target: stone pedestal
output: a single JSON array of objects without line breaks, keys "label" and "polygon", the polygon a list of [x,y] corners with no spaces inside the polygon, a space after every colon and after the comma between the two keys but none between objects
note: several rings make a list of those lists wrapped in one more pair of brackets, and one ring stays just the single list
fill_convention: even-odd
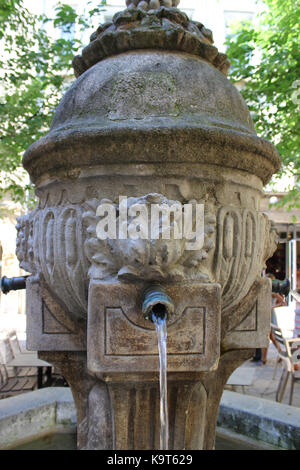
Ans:
[{"label": "stone pedestal", "polygon": [[[39,354],[41,358],[51,362],[60,369],[71,387],[77,410],[77,433],[79,449],[100,450],[148,450],[159,449],[160,430],[159,395],[159,374],[120,374],[113,376],[106,376],[104,380],[93,378],[86,369],[86,355],[82,353],[43,352]],[[227,352],[221,355],[218,369],[210,372],[194,373],[168,373],[168,380],[169,446],[169,450],[212,450],[215,444],[215,434],[219,405],[225,384],[233,371],[253,354],[253,349]]]},{"label": "stone pedestal", "polygon": [[[96,281],[90,288],[88,339],[87,354],[83,334],[79,332],[73,339],[75,345],[81,344],[77,351],[69,352],[72,333],[60,330],[60,323],[53,327],[51,336],[45,332],[29,317],[29,331],[36,339],[40,334],[40,341],[49,351],[39,352],[39,356],[53,364],[61,371],[71,387],[77,409],[78,437],[78,448],[96,450],[113,449],[117,450],[132,449],[138,450],[159,449],[160,418],[159,365],[155,332],[150,322],[144,319],[138,307],[141,300],[142,287],[135,285],[105,284]],[[270,279],[262,279],[236,311],[235,326],[221,338],[219,302],[219,286],[198,284],[166,286],[167,292],[174,299],[176,315],[172,318],[168,327],[168,405],[170,434],[169,449],[213,449],[219,404],[225,384],[233,371],[253,354],[255,346],[267,347],[271,309],[265,299],[271,297]],[[44,302],[43,311],[31,310],[37,319],[49,314]],[[35,295],[30,295],[32,303]]]}]

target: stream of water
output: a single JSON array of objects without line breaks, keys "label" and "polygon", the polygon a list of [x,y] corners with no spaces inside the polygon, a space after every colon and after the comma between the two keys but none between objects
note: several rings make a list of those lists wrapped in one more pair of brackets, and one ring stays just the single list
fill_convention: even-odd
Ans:
[{"label": "stream of water", "polygon": [[153,320],[156,329],[158,341],[158,345],[160,368],[160,435],[160,450],[168,450],[169,430],[168,414],[167,399],[167,323],[166,318],[162,318],[158,316],[153,315]]}]

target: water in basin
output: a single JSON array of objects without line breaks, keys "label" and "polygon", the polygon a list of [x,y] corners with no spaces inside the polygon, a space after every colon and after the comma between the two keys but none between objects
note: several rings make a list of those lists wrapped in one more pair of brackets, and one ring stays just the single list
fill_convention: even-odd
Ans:
[{"label": "water in basin", "polygon": [[[34,440],[15,447],[13,450],[76,450],[76,433],[63,433],[52,433]],[[275,448],[267,446],[268,445],[262,446],[258,442],[256,446],[255,443],[251,442],[242,441],[231,436],[217,435],[216,440],[216,450],[266,450],[264,449],[272,450],[276,450]]]}]

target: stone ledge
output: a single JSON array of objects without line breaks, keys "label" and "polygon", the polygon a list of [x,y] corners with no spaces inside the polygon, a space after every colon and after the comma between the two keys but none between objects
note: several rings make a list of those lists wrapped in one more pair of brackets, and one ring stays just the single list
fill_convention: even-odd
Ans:
[{"label": "stone ledge", "polygon": [[274,402],[261,398],[228,391],[224,391],[220,405],[218,420],[218,426],[232,431],[260,442],[261,441],[283,449],[296,450],[300,450],[300,409],[296,407]]},{"label": "stone ledge", "polygon": [[52,387],[22,394],[5,399],[0,400],[0,449],[9,449],[27,441],[32,440],[40,436],[54,431],[66,429],[74,430],[76,423],[76,412],[71,390],[67,388],[57,387]]},{"label": "stone ledge", "polygon": [[[223,432],[227,430],[233,433],[237,433],[242,438],[258,442],[261,448],[265,443],[283,449],[300,450],[300,409],[292,406],[276,403],[260,398],[228,391],[224,391],[220,406],[218,420],[218,429]],[[76,423],[76,412],[71,390],[67,388],[51,387],[27,393],[6,399],[0,400],[0,449],[8,449],[48,433],[59,430],[74,430]]]}]

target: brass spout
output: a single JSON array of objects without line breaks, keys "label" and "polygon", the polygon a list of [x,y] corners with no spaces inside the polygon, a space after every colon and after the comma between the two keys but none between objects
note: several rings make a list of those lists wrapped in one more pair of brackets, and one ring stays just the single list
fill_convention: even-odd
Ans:
[{"label": "brass spout", "polygon": [[153,321],[153,317],[159,318],[163,319],[168,317],[173,314],[174,310],[174,306],[173,302],[170,298],[160,286],[152,286],[145,291],[143,304],[142,305],[142,311],[146,320]]}]

